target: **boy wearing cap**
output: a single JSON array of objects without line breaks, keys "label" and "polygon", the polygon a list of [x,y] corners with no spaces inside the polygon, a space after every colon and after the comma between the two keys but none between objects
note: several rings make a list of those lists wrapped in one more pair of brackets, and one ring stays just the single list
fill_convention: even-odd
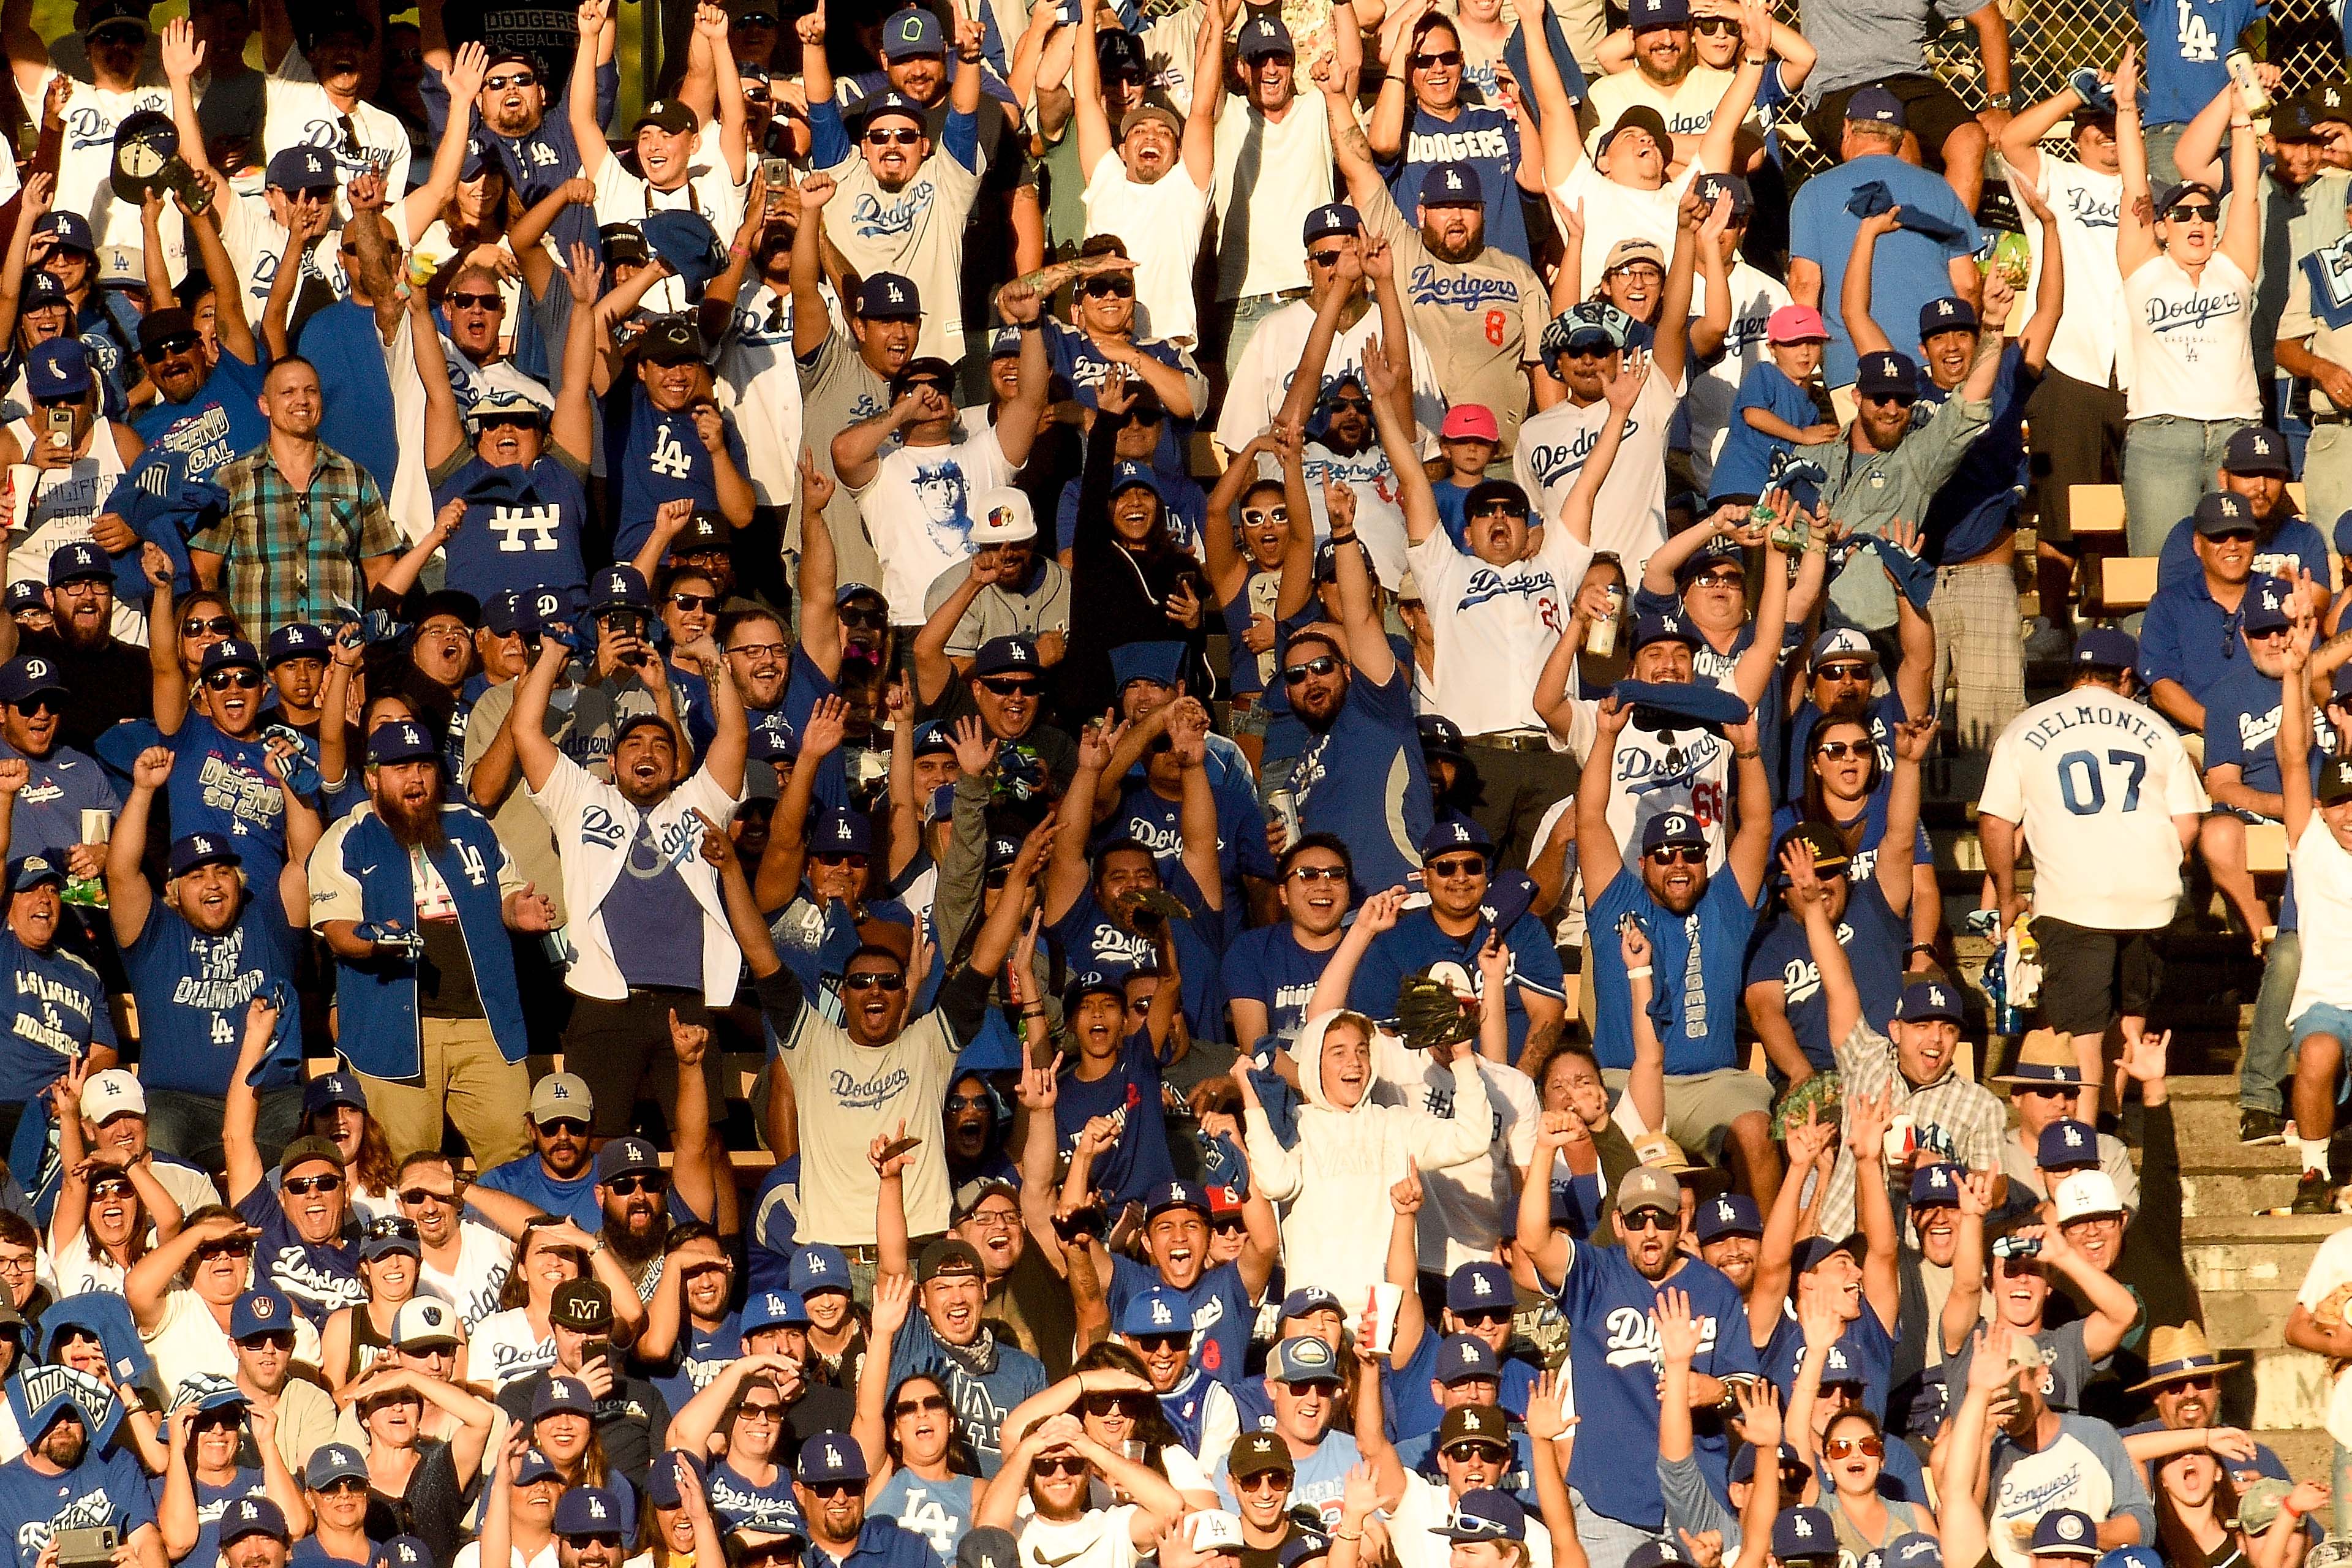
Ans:
[{"label": "boy wearing cap", "polygon": [[[826,18],[822,9],[797,23],[809,126],[808,167],[832,179],[850,205],[835,210],[849,218],[828,232],[851,268],[864,278],[886,271],[908,276],[934,305],[915,353],[957,363],[964,357],[966,341],[960,310],[965,225],[980,189],[979,112],[982,110],[981,28],[977,21],[958,17],[949,113],[936,149],[930,141],[925,106],[893,90],[866,97],[859,106],[856,145],[845,127],[826,56]],[[919,9],[892,16],[884,23],[884,50],[936,44],[940,22]]]},{"label": "boy wearing cap", "polygon": [[[168,848],[164,890],[159,900],[142,869],[157,792],[168,779],[173,762],[167,749],[154,746],[133,762],[131,791],[105,848],[109,918],[142,1019],[140,1085],[152,1104],[155,1140],[164,1150],[201,1160],[215,1157],[232,1064],[250,999],[263,993],[291,995],[297,955],[290,933],[309,922],[309,883],[303,864],[289,861],[274,887],[247,888],[242,855],[231,837],[206,828],[184,834]],[[263,1067],[258,1135],[265,1161],[273,1163],[298,1126],[301,1103],[299,1022],[290,1017]]]},{"label": "boy wearing cap", "polygon": [[[1229,1386],[1244,1384],[1249,1339],[1258,1302],[1272,1277],[1279,1249],[1279,1233],[1271,1202],[1253,1184],[1240,1210],[1245,1231],[1240,1255],[1229,1263],[1217,1263],[1211,1256],[1212,1198],[1190,1181],[1171,1180],[1147,1194],[1139,1262],[1109,1252],[1098,1235],[1087,1237],[1113,1321],[1151,1366],[1156,1352],[1150,1341],[1181,1335],[1192,1366]],[[1192,1447],[1206,1462],[1218,1445],[1201,1442],[1197,1420]]]},{"label": "boy wearing cap", "polygon": [[[2087,1086],[2102,1077],[2102,1034],[2120,1016],[2127,1039],[2138,1036],[2161,975],[2155,937],[2169,923],[2180,896],[2179,865],[2210,804],[2170,723],[2130,700],[2137,649],[2127,633],[2098,629],[2077,638],[2070,690],[2026,710],[2010,724],[1994,746],[1979,803],[1979,834],[2004,929],[2026,910],[2015,882],[2021,833],[2035,854],[2033,929],[2044,966],[2042,1022],[2072,1035]],[[2282,720],[2281,734],[2310,721],[2302,708]],[[2093,1091],[2086,1088],[2078,1115],[2091,1109]],[[2290,646],[2291,666],[2300,682],[2300,660]]]},{"label": "boy wearing cap", "polygon": [[1774,310],[1767,324],[1768,356],[1749,369],[1741,380],[1729,414],[1725,438],[1714,459],[1707,500],[1710,507],[1749,504],[1766,489],[1773,469],[1773,460],[1800,445],[1818,444],[1835,437],[1837,426],[1822,420],[1814,390],[1828,331],[1820,312],[1808,306],[1790,304]]},{"label": "boy wearing cap", "polygon": [[10,821],[10,842],[18,853],[41,852],[67,864],[77,877],[91,876],[104,863],[104,843],[83,844],[81,814],[92,810],[116,812],[123,804],[95,758],[61,742],[67,714],[79,699],[55,661],[39,654],[24,654],[0,666],[0,761],[22,762],[28,775],[16,795]]}]

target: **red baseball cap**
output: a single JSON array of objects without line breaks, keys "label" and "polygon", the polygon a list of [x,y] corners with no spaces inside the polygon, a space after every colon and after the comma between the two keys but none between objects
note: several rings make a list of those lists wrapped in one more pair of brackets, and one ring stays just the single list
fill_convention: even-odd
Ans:
[{"label": "red baseball cap", "polygon": [[1439,434],[1441,439],[1480,439],[1499,444],[1499,426],[1495,414],[1485,405],[1473,404],[1455,405],[1448,410],[1442,423]]}]

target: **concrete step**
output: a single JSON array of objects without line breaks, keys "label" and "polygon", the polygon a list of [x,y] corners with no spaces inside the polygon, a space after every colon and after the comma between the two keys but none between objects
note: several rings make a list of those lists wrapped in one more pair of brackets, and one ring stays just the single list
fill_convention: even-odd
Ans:
[{"label": "concrete step", "polygon": [[2332,1474],[2333,1441],[2324,1429],[2313,1427],[2301,1429],[2257,1429],[2252,1434],[2257,1441],[2267,1445],[2277,1454],[2290,1475],[2300,1478],[2325,1479]]}]

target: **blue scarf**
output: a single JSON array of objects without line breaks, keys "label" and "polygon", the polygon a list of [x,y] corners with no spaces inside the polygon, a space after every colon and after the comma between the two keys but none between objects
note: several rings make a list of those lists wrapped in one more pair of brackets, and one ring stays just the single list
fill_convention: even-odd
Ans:
[{"label": "blue scarf", "polygon": [[[505,925],[497,872],[504,853],[487,819],[469,807],[444,807],[441,820],[446,841],[427,855],[449,889],[474,972],[475,985],[504,1060],[520,1063],[528,1053],[527,1029],[520,1004],[511,943]],[[362,963],[338,959],[337,995],[342,1024],[338,1038],[353,1069],[385,1079],[408,1079],[421,1072],[421,1037],[417,1004],[416,961],[381,956]],[[361,884],[364,922],[380,927],[394,921],[412,931],[416,921],[409,851],[396,842],[383,820],[370,812],[353,826],[342,842],[343,868]]]}]

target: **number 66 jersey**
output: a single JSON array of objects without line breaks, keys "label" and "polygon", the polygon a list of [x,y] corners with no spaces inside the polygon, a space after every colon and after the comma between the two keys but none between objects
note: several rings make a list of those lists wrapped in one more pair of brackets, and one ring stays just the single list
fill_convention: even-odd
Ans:
[{"label": "number 66 jersey", "polygon": [[2200,815],[2210,805],[2196,772],[2169,722],[2154,710],[2098,684],[2084,684],[2030,708],[2011,721],[1994,745],[1979,803],[1979,813],[2019,824],[2034,858],[2034,911],[2103,931],[2155,930],[2168,924],[2179,899],[2182,841],[2175,818]]}]

